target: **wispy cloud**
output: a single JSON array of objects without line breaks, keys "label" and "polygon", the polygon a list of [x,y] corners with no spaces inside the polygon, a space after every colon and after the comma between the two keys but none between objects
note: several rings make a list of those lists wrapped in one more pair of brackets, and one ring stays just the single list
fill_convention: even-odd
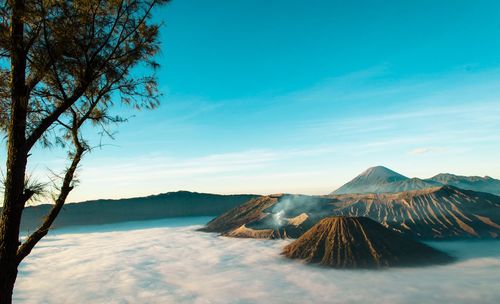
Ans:
[{"label": "wispy cloud", "polygon": [[92,180],[104,180],[111,181],[130,180],[153,179],[162,177],[181,176],[189,176],[227,172],[239,171],[262,166],[276,159],[278,155],[270,151],[260,150],[251,150],[237,153],[229,153],[215,154],[199,157],[170,157],[158,155],[153,155],[145,157],[124,158],[113,160],[104,167],[100,166],[91,165],[84,169],[85,175],[92,176]]},{"label": "wispy cloud", "polygon": [[268,150],[247,150],[231,153],[212,154],[199,157],[170,157],[159,155],[153,155],[137,158],[131,158],[111,159],[104,161],[106,164],[93,165],[91,164],[83,169],[83,177],[93,181],[105,181],[107,182],[148,180],[152,179],[176,177],[189,176],[193,177],[201,175],[216,175],[221,173],[236,172],[246,172],[251,169],[262,168],[276,162],[285,162],[297,157],[309,157],[329,153],[335,150],[334,148],[322,147],[315,147],[310,149]]},{"label": "wispy cloud", "polygon": [[421,148],[417,148],[410,151],[410,154],[415,155],[421,155],[425,154],[438,152],[442,152],[446,151],[446,149],[441,147],[419,147]]},{"label": "wispy cloud", "polygon": [[[436,175],[436,163],[442,164],[441,170],[466,174],[500,176],[499,165],[485,163],[496,159],[494,151],[499,148],[500,138],[500,81],[497,70],[468,73],[462,72],[409,79],[392,80],[389,66],[381,66],[325,80],[309,88],[281,94],[270,94],[248,98],[215,101],[202,97],[167,94],[171,99],[165,102],[165,112],[154,112],[131,121],[125,134],[120,134],[117,143],[121,147],[101,156],[101,150],[85,159],[79,176],[81,183],[72,195],[76,200],[105,197],[121,197],[182,189],[189,189],[213,192],[296,192],[319,189],[327,193],[366,166],[389,162],[395,166],[421,161],[415,174]],[[53,163],[48,167],[63,167],[63,157],[54,162],[49,153],[40,153],[33,155],[32,168],[42,177],[48,161]],[[457,168],[457,159],[462,160]],[[425,164],[424,160],[435,164]]]}]

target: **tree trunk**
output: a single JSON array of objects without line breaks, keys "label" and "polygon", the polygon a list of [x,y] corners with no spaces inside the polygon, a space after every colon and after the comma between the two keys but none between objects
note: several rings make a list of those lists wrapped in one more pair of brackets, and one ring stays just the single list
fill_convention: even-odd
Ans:
[{"label": "tree trunk", "polygon": [[27,97],[26,82],[26,56],[23,43],[24,29],[23,17],[25,9],[24,0],[16,0],[12,5],[11,31],[11,114],[8,131],[8,144],[4,198],[4,204],[0,222],[0,304],[11,304],[13,290],[18,271],[17,251],[19,246],[19,232],[22,213],[25,203],[28,197],[24,190],[26,168],[28,153],[26,146]]}]

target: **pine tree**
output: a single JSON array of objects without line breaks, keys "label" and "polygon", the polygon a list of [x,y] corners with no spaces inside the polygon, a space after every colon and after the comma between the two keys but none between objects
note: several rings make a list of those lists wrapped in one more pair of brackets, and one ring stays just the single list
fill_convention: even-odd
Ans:
[{"label": "pine tree", "polygon": [[[155,108],[160,101],[154,72],[158,65],[153,59],[160,47],[158,36],[159,25],[154,23],[151,17],[153,10],[169,0],[7,0],[0,8],[0,130],[6,134],[7,158],[4,185],[4,198],[0,224],[0,304],[11,303],[19,265],[48,231],[75,185],[75,173],[83,156],[92,148],[85,139],[81,126],[88,123],[101,128],[112,122],[122,122],[122,118],[110,115],[110,110],[114,103],[122,102],[136,108]],[[39,190],[38,185],[27,182],[27,166],[30,154],[36,145],[48,146],[58,143],[68,148],[69,165],[62,175],[54,197],[53,207],[39,228],[20,243],[20,222],[25,205]],[[142,77],[132,77],[131,70],[138,66],[148,66],[151,73]]]}]

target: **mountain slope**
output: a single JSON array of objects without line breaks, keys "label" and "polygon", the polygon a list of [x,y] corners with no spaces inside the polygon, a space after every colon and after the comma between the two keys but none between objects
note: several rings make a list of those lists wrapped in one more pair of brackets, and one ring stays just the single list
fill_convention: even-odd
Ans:
[{"label": "mountain slope", "polygon": [[227,232],[248,223],[261,219],[265,216],[261,211],[277,203],[281,195],[271,195],[269,196],[264,196],[252,199],[238,207],[232,209],[207,223],[205,227],[200,229],[201,231],[212,232]]},{"label": "mountain slope", "polygon": [[[395,231],[417,238],[428,239],[479,238],[500,238],[500,197],[491,194],[464,190],[449,186],[443,186],[426,189],[396,193],[372,194],[354,194],[332,195],[322,197],[290,195],[285,195],[277,197],[262,197],[238,207],[215,219],[205,227],[205,231],[219,232],[225,235],[231,235],[231,231],[245,225],[245,228],[256,230],[271,229],[275,232],[271,237],[281,237],[285,236],[295,238],[325,217],[336,216],[363,216],[368,217]],[[297,225],[290,225],[290,220],[304,213],[308,219]],[[257,232],[252,231],[248,237]],[[238,235],[232,235],[242,237],[240,232]]]},{"label": "mountain slope", "polygon": [[308,263],[316,263],[335,268],[374,268],[394,266],[409,266],[449,262],[451,258],[445,254],[419,242],[404,237],[400,234],[384,227],[380,224],[366,217],[330,217],[320,221],[295,241],[284,248],[282,254],[293,259],[300,259]]},{"label": "mountain slope", "polygon": [[[53,226],[55,228],[77,225],[92,225],[165,218],[170,217],[197,216],[217,216],[253,198],[258,197],[255,195],[223,195],[200,193],[184,191],[179,191],[150,196],[125,199],[111,200],[99,200],[66,204],[61,211]],[[42,218],[47,214],[51,207],[51,205],[46,204],[27,207],[23,213],[21,229],[32,231],[38,226]]]},{"label": "mountain slope", "polygon": [[500,197],[491,194],[471,191],[448,186],[398,193],[349,195],[335,196],[341,201],[333,211],[333,215],[367,216],[394,230],[417,237],[427,238],[484,237],[499,238],[500,230]]},{"label": "mountain slope", "polygon": [[466,176],[461,176],[450,174],[439,174],[433,177],[427,179],[413,178],[409,178],[387,168],[382,166],[376,166],[368,169],[350,181],[331,193],[332,194],[346,194],[355,193],[359,194],[370,193],[392,193],[415,190],[425,189],[438,186],[449,185],[467,190],[471,190],[481,192],[485,192],[500,195],[500,181],[490,177]]},{"label": "mountain slope", "polygon": [[332,194],[359,193],[371,193],[388,192],[388,187],[393,187],[389,190],[397,189],[394,185],[399,184],[409,179],[409,178],[387,168],[382,166],[375,166],[377,167],[372,167],[366,170],[352,180],[333,192]]},{"label": "mountain slope", "polygon": [[462,189],[469,190],[484,192],[500,195],[500,180],[495,179],[487,176],[483,177],[475,176],[462,176],[446,173],[444,174],[439,174],[426,180],[436,182],[441,184],[454,186]]}]

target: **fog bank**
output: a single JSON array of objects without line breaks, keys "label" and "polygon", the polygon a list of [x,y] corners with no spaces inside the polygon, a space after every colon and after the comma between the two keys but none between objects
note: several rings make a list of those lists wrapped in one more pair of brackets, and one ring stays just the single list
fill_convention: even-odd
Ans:
[{"label": "fog bank", "polygon": [[48,235],[21,266],[15,293],[15,303],[312,303],[496,303],[500,297],[498,286],[500,278],[500,242],[488,241],[431,243],[436,246],[458,257],[460,262],[445,266],[377,271],[346,271],[307,266],[279,255],[281,248],[289,241],[283,240],[272,241],[249,239],[232,239],[194,230],[200,226],[184,226],[193,223],[199,224],[200,220],[178,222],[160,221],[156,226],[146,222],[142,227],[140,223],[131,224],[134,230],[127,230],[123,223],[116,232],[112,226],[94,227]]}]

